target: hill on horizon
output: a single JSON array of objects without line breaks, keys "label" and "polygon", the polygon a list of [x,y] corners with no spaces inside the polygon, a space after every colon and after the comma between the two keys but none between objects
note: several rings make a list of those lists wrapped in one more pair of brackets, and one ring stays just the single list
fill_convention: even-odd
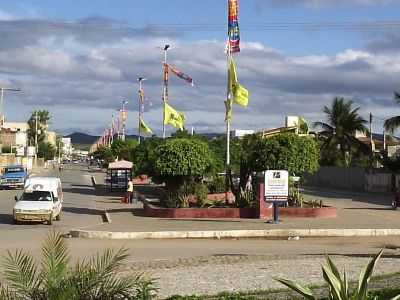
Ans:
[{"label": "hill on horizon", "polygon": [[[80,132],[75,132],[73,133],[65,136],[63,136],[67,138],[71,138],[71,140],[72,144],[77,145],[90,145],[94,143],[101,136],[92,135]],[[216,133],[199,133],[199,135],[203,136],[208,139],[212,139],[220,136],[224,134]],[[129,139],[136,139],[139,137],[136,135],[127,135],[126,138]]]}]

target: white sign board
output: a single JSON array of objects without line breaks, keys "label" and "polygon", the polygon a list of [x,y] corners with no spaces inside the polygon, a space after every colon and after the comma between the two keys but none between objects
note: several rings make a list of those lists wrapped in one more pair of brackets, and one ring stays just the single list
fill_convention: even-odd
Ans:
[{"label": "white sign board", "polygon": [[265,199],[267,202],[282,201],[287,201],[288,197],[289,189],[289,176],[288,171],[284,170],[269,170],[265,172]]},{"label": "white sign board", "polygon": [[35,148],[34,146],[31,146],[27,147],[27,156],[30,157],[34,157],[35,155]]},{"label": "white sign board", "polygon": [[23,146],[17,146],[16,149],[16,156],[25,156],[25,147]]}]

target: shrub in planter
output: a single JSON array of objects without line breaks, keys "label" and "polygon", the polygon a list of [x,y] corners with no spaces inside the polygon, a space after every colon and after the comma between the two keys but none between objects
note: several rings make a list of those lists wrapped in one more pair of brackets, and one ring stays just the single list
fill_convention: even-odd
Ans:
[{"label": "shrub in planter", "polygon": [[176,191],[185,184],[192,183],[200,180],[211,171],[213,162],[212,155],[206,143],[196,139],[178,138],[180,139],[170,139],[156,148],[155,153],[154,171],[158,181],[165,182],[168,191]]}]

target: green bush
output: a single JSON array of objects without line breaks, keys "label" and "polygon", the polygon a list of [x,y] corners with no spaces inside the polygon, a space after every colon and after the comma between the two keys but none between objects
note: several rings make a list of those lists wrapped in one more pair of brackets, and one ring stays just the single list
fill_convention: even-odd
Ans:
[{"label": "green bush", "polygon": [[183,184],[199,181],[207,174],[211,171],[212,163],[212,155],[207,144],[199,140],[195,139],[178,138],[176,139],[170,139],[158,146],[155,150],[155,156],[154,170],[158,181],[165,182],[168,190],[172,192],[178,190]]}]

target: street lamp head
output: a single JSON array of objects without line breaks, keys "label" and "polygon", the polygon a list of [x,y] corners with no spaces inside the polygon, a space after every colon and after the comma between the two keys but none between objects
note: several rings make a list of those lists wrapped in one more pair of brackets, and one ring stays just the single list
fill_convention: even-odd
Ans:
[{"label": "street lamp head", "polygon": [[139,77],[138,80],[138,82],[141,82],[147,80],[147,79],[143,77]]},{"label": "street lamp head", "polygon": [[168,45],[167,43],[164,47],[164,51],[167,51],[170,47],[169,43]]}]

